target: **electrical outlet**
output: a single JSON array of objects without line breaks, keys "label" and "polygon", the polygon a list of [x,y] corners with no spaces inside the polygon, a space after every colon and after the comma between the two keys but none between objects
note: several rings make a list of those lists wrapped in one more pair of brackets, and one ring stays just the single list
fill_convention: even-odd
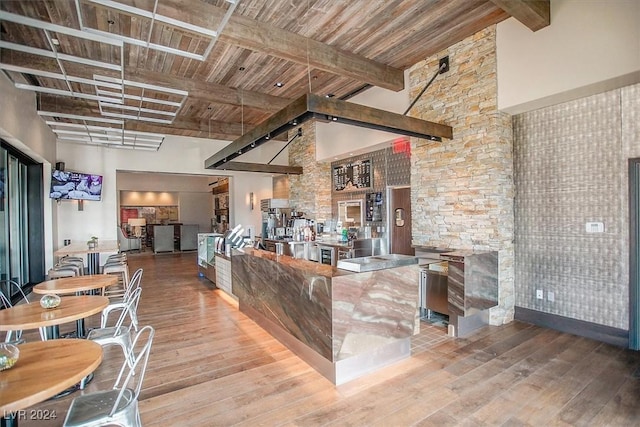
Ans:
[{"label": "electrical outlet", "polygon": [[536,291],[536,298],[539,299],[544,299],[543,292],[544,291],[539,289],[537,290]]},{"label": "electrical outlet", "polygon": [[554,302],[555,300],[555,296],[553,291],[548,291],[547,294],[547,300],[550,302]]}]

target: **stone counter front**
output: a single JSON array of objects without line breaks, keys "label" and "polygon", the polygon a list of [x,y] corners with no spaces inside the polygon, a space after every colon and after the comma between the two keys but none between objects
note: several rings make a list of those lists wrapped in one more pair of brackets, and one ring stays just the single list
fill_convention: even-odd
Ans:
[{"label": "stone counter front", "polygon": [[238,297],[240,309],[282,342],[304,360],[337,385],[406,357],[410,356],[410,338],[418,329],[417,310],[419,267],[414,265],[361,273],[343,271],[330,266],[254,249],[234,250],[232,258],[233,292]]}]

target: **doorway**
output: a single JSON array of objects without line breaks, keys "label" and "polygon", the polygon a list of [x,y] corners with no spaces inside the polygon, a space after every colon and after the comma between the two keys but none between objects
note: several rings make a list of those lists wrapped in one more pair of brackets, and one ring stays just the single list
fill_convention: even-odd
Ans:
[{"label": "doorway", "polygon": [[389,252],[396,254],[415,255],[415,250],[412,246],[411,198],[411,191],[410,187],[389,188],[390,211],[389,214],[390,222],[389,220],[390,243]]},{"label": "doorway", "polygon": [[630,232],[629,239],[629,326],[629,348],[636,350],[640,350],[640,249],[640,159],[629,159],[629,228]]}]

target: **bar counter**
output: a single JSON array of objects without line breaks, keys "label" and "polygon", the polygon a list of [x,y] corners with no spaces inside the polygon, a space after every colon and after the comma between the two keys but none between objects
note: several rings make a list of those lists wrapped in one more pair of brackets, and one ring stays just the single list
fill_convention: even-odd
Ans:
[{"label": "bar counter", "polygon": [[234,249],[232,255],[233,294],[238,297],[240,310],[246,314],[290,349],[335,384],[340,384],[410,356],[410,337],[419,332],[418,299],[419,268],[417,264],[361,273],[350,272],[327,265],[251,248],[240,249]]}]

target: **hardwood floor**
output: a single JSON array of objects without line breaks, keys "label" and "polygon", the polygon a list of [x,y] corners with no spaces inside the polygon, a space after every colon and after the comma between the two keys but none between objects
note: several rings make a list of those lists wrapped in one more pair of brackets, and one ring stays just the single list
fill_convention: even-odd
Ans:
[{"label": "hardwood floor", "polygon": [[[142,254],[129,259],[131,269],[144,268],[139,316],[142,325],[151,324],[157,329],[140,401],[144,426],[273,426],[278,425],[321,426],[499,426],[627,426],[640,424],[640,353],[519,322],[497,327],[485,327],[467,339],[435,339],[433,345],[425,345],[425,339],[415,340],[413,357],[337,388],[236,309],[236,305],[197,273],[195,253],[154,255]],[[119,347],[105,349],[105,359],[87,390],[111,388],[123,357]],[[65,398],[50,400],[32,408],[56,411],[57,421],[20,420],[20,426],[61,425],[70,402],[77,392]],[[88,326],[97,326],[100,320],[95,316],[87,321]],[[437,334],[439,330],[426,328],[425,334]],[[37,334],[29,333],[28,339],[37,339]]]}]

